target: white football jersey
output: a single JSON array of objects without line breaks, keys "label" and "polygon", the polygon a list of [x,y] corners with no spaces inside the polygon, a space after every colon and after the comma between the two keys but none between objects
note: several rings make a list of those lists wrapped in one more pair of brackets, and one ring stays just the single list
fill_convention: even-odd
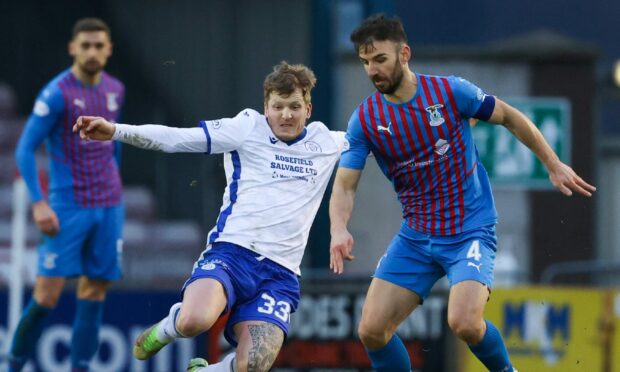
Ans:
[{"label": "white football jersey", "polygon": [[222,205],[215,227],[208,234],[207,251],[214,242],[230,242],[251,250],[289,269],[299,275],[301,262],[312,224],[332,173],[341,153],[348,145],[343,132],[330,131],[322,122],[310,122],[299,137],[292,141],[284,142],[276,138],[268,124],[265,116],[251,109],[245,109],[235,117],[201,122],[207,141],[207,153],[224,153],[224,164],[227,182]]}]

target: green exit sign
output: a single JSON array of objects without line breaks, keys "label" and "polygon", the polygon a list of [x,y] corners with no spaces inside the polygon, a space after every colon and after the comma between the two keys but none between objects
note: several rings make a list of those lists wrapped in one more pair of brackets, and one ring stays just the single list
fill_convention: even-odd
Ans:
[{"label": "green exit sign", "polygon": [[[497,185],[515,186],[530,188],[552,188],[546,169],[530,149],[524,145],[503,126],[480,122],[473,128],[474,140],[479,154],[492,182]],[[518,109],[531,119],[542,133],[546,140],[563,162],[570,164],[570,151],[571,135],[570,120],[571,114],[569,100],[562,98],[551,98],[526,97],[520,98],[506,99],[507,102]]]}]

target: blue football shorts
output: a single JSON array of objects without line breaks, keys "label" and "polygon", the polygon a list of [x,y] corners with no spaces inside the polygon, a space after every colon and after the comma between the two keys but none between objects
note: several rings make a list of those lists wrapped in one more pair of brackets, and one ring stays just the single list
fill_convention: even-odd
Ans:
[{"label": "blue football shorts", "polygon": [[427,298],[435,282],[447,274],[450,286],[466,280],[475,280],[492,289],[494,261],[496,255],[497,241],[495,231],[495,225],[486,226],[451,236],[431,236],[416,231],[403,223],[400,230],[390,243],[385,254],[379,261],[374,276],[410,290],[419,295],[422,300]]},{"label": "blue football shorts", "polygon": [[231,311],[225,328],[224,335],[228,342],[236,348],[237,342],[233,329],[234,324],[244,321],[263,321],[276,325],[281,328],[286,338],[289,328],[290,316],[297,308],[300,298],[300,291],[299,282],[296,274],[282,266],[250,250],[234,244],[225,242],[218,242],[213,244],[211,249],[205,252],[197,262],[191,276],[183,286],[183,291],[192,282],[201,278],[211,278],[220,282],[224,287],[227,297],[227,306],[225,312]]},{"label": "blue football shorts", "polygon": [[122,271],[122,228],[124,221],[124,206],[117,206],[101,208],[83,208],[72,206],[51,206],[59,220],[60,227],[59,234],[52,236],[43,235],[43,240],[38,249],[38,274],[42,276],[63,277],[86,276],[93,279],[108,280],[115,280],[120,278]]}]

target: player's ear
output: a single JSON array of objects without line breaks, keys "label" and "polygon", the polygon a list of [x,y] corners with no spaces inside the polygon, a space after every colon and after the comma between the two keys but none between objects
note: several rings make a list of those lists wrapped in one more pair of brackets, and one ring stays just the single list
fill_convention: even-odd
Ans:
[{"label": "player's ear", "polygon": [[408,63],[411,57],[411,49],[407,44],[403,44],[400,49],[399,56],[401,64],[405,64]]},{"label": "player's ear", "polygon": [[312,108],[312,104],[310,103],[308,103],[307,106],[306,112],[307,111],[306,115],[306,119],[309,119],[311,116]]},{"label": "player's ear", "polygon": [[68,47],[68,52],[70,56],[75,57],[76,53],[76,50],[77,46],[73,39],[68,44],[67,49]]}]

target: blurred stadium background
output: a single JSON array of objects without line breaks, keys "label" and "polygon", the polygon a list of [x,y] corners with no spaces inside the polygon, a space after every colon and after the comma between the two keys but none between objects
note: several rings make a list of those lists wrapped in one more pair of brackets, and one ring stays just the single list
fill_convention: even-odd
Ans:
[{"label": "blurred stadium background", "polygon": [[[318,85],[313,96],[313,119],[325,121],[332,129],[345,129],[349,114],[372,89],[348,41],[349,32],[366,16],[381,10],[402,17],[413,49],[412,70],[426,73],[460,75],[518,106],[534,119],[557,151],[587,180],[599,187],[594,199],[564,197],[550,187],[539,164],[503,132],[481,124],[476,126],[476,143],[492,177],[500,217],[496,285],[486,314],[502,329],[517,367],[524,371],[620,371],[620,83],[619,2],[606,0],[576,1],[547,1],[523,0],[458,2],[440,0],[429,3],[401,0],[263,0],[205,1],[119,0],[79,2],[71,1],[0,1],[0,345],[2,356],[9,343],[8,315],[12,230],[15,173],[14,147],[39,88],[72,62],[65,49],[73,22],[83,16],[99,16],[110,24],[115,48],[107,70],[125,82],[128,93],[122,122],[194,126],[199,120],[233,116],[244,107],[262,108],[262,79],[279,60],[309,64],[317,74]],[[127,210],[123,280],[115,285],[106,306],[100,351],[93,366],[93,371],[181,371],[192,356],[201,355],[215,361],[227,348],[217,332],[167,348],[149,363],[131,360],[131,342],[143,327],[160,319],[175,300],[217,216],[225,183],[221,157],[161,154],[124,147],[122,167]],[[376,262],[399,225],[400,209],[389,186],[372,161],[360,188],[351,229],[356,239],[356,261],[347,266],[346,276],[338,278],[327,271],[329,239],[326,199],[313,228],[302,269],[302,304],[292,320],[292,332],[274,368],[280,371],[316,370],[349,371],[369,369],[369,363],[354,333],[365,291]],[[484,370],[449,333],[446,322],[446,283],[439,283],[432,297],[399,330],[412,354],[415,371],[480,371]],[[35,363],[28,366],[27,371],[68,371],[67,348],[74,305],[69,287],[40,342]],[[26,284],[25,299],[35,276],[35,248],[40,236],[29,216],[24,265],[16,271]],[[45,167],[43,152],[39,166]]]}]

